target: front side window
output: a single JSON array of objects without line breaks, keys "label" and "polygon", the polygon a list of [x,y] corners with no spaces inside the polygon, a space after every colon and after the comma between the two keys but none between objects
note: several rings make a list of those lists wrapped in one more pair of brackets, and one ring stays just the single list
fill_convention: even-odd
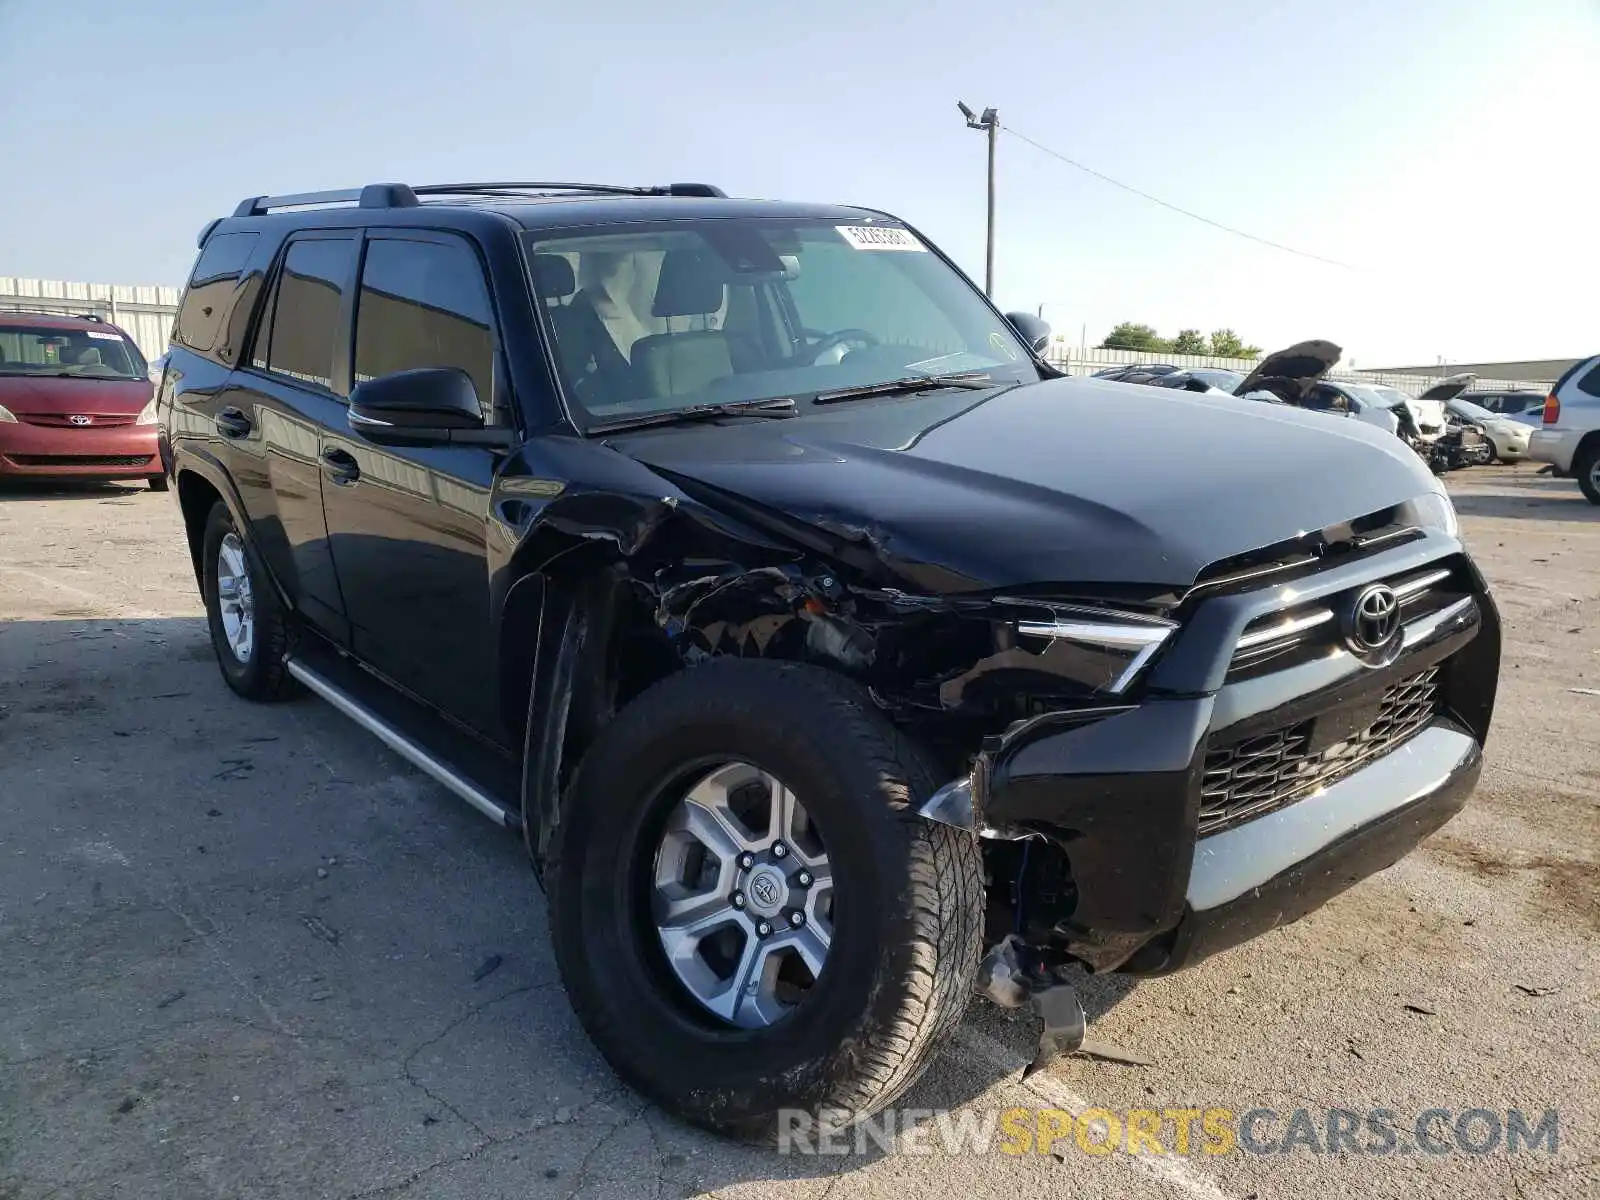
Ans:
[{"label": "front side window", "polygon": [[356,243],[351,239],[299,239],[289,246],[256,348],[254,365],[304,384],[334,391],[334,367],[343,297],[353,271]]},{"label": "front side window", "polygon": [[398,371],[424,367],[457,367],[469,374],[487,415],[492,406],[494,342],[489,297],[479,260],[466,244],[381,238],[369,242],[363,267],[356,319],[355,379],[358,383]]},{"label": "front side window", "polygon": [[601,420],[707,404],[785,397],[804,399],[830,390],[882,383],[909,376],[980,372],[1000,383],[1039,378],[1030,353],[1008,326],[958,274],[910,232],[897,226],[786,218],[722,218],[576,231],[533,231],[525,235],[531,276],[548,318],[560,375],[568,397],[583,414]]},{"label": "front side window", "polygon": [[137,349],[122,334],[106,330],[54,329],[20,325],[0,325],[0,376],[43,376],[108,380],[146,379],[147,367]]}]

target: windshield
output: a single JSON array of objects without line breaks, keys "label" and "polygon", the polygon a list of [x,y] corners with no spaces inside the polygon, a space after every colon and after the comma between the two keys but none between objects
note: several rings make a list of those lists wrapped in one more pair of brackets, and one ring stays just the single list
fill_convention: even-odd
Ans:
[{"label": "windshield", "polygon": [[1191,376],[1214,388],[1232,393],[1247,378],[1243,373],[1222,369],[1196,369],[1189,372]]},{"label": "windshield", "polygon": [[1450,410],[1473,421],[1486,421],[1496,419],[1496,414],[1473,403],[1457,399],[1449,402],[1448,406]]},{"label": "windshield", "polygon": [[80,376],[97,379],[145,379],[146,368],[136,349],[119,333],[95,330],[71,330],[0,324],[0,375]]},{"label": "windshield", "polygon": [[705,405],[817,394],[920,376],[978,372],[1000,384],[1040,378],[1030,353],[1009,327],[958,274],[908,230],[883,223],[847,225],[815,219],[721,218],[524,234],[531,275],[548,317],[559,373],[569,400],[588,419],[609,420]]},{"label": "windshield", "polygon": [[1377,395],[1385,406],[1390,408],[1407,405],[1415,402],[1415,398],[1406,393],[1394,388],[1385,386],[1373,386],[1370,390]]}]

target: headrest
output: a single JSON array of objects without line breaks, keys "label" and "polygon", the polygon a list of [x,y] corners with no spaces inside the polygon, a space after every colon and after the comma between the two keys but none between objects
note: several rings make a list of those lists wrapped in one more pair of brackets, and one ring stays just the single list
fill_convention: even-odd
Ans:
[{"label": "headrest", "polygon": [[658,317],[669,317],[707,315],[721,310],[724,301],[723,288],[727,273],[718,259],[703,250],[672,250],[663,256],[651,313]]},{"label": "headrest", "polygon": [[554,254],[535,254],[532,260],[535,289],[542,299],[563,298],[576,292],[576,280],[570,261],[562,256]]},{"label": "headrest", "polygon": [[83,366],[103,365],[102,355],[99,349],[91,346],[79,352],[76,357],[76,364]]}]

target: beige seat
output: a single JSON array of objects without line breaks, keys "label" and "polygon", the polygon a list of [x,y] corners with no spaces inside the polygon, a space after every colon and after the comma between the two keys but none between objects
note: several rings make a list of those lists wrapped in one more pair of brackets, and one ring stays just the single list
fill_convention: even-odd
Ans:
[{"label": "beige seat", "polygon": [[[648,394],[666,396],[698,392],[734,372],[728,340],[721,330],[703,329],[647,335],[633,344],[632,363]],[[653,316],[671,318],[709,317],[723,308],[726,272],[712,255],[703,251],[676,250],[664,254],[652,308]]]}]

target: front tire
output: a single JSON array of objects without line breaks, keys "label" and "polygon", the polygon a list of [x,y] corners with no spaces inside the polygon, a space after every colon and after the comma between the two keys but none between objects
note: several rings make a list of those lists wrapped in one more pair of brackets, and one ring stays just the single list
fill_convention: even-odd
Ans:
[{"label": "front tire", "polygon": [[203,593],[214,650],[225,681],[239,695],[255,701],[273,701],[293,695],[299,689],[285,667],[290,637],[288,616],[249,547],[240,534],[226,505],[219,499],[208,514],[202,541]]},{"label": "front tire", "polygon": [[[925,756],[880,714],[865,690],[816,667],[729,659],[681,672],[645,692],[599,733],[575,776],[548,873],[554,952],[571,1000],[587,1032],[620,1076],[662,1107],[704,1128],[768,1144],[803,1113],[829,1127],[861,1118],[888,1104],[918,1077],[941,1038],[957,1026],[971,991],[980,945],[984,897],[980,850],[974,834],[926,821],[915,811],[937,780]],[[788,936],[823,927],[826,941],[803,944]],[[802,812],[804,831],[793,835],[780,811]],[[812,881],[801,867],[822,862]],[[819,902],[825,868],[828,903]]]},{"label": "front tire", "polygon": [[170,486],[169,481],[165,474],[148,476],[146,481],[149,490],[157,492],[167,492]]}]

